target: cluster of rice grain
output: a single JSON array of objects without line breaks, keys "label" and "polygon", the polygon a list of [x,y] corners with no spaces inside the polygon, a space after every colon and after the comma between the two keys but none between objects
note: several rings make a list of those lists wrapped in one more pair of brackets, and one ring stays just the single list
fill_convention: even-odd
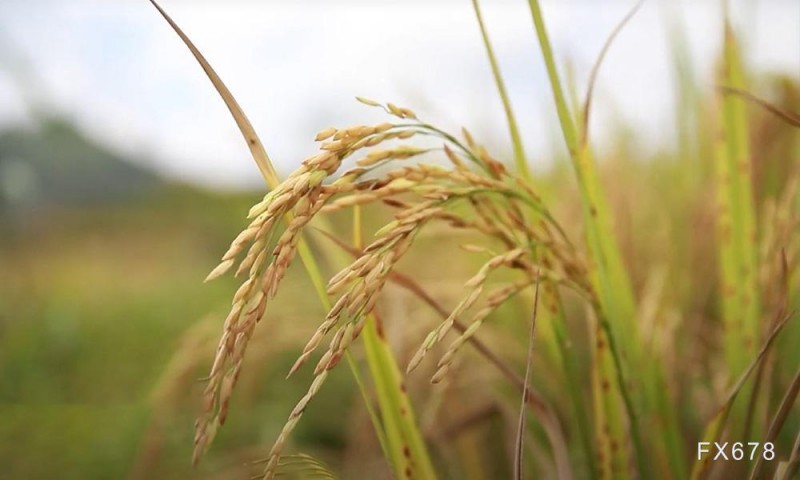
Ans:
[{"label": "cluster of rice grain", "polygon": [[[477,330],[493,310],[534,282],[537,268],[543,281],[567,285],[586,295],[593,296],[581,259],[538,197],[523,181],[511,174],[464,130],[464,143],[444,131],[418,120],[412,110],[359,98],[362,103],[383,108],[388,113],[407,122],[322,130],[316,137],[321,152],[305,160],[301,167],[249,211],[250,224],[235,240],[206,280],[211,280],[230,270],[238,261],[237,276],[246,274],[246,279],[235,294],[205,390],[204,412],[196,424],[195,459],[205,451],[219,426],[224,423],[232,394],[249,340],[294,257],[301,232],[317,214],[370,203],[382,203],[395,209],[394,220],[376,232],[376,238],[351,265],[329,279],[328,295],[340,295],[290,371],[290,375],[303,366],[332,331],[329,346],[317,362],[311,387],[292,411],[267,460],[265,478],[273,475],[287,438],[307,406],[354,340],[359,336],[389,276],[423,227],[430,222],[442,222],[454,228],[474,229],[506,248],[498,253],[484,247],[466,246],[467,251],[492,253],[490,260],[465,284],[468,294],[441,325],[431,332],[409,366],[412,370],[432,347],[443,339],[455,321],[478,303],[490,273],[504,267],[520,272],[523,278],[490,293],[482,306],[474,313],[469,327],[455,340],[440,361],[433,382],[439,381],[446,373],[457,351]],[[404,165],[377,175],[377,168],[433,151],[411,145],[396,145],[378,150],[385,142],[406,140],[420,134],[444,140],[442,151],[453,166],[449,168],[421,163]],[[355,167],[329,182],[346,158],[359,154]],[[274,240],[276,225],[285,217],[289,226]],[[473,210],[466,214],[455,212],[454,205],[467,203]]]}]

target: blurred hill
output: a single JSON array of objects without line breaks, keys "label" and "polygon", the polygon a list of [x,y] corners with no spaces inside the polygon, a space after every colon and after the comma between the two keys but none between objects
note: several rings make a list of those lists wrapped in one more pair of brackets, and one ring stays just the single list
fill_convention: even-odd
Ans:
[{"label": "blurred hill", "polygon": [[127,200],[153,190],[162,181],[153,173],[136,165],[133,161],[91,140],[67,120],[60,118],[46,118],[33,128],[19,127],[0,132],[0,215],[15,217],[22,211],[66,204],[81,204]]}]

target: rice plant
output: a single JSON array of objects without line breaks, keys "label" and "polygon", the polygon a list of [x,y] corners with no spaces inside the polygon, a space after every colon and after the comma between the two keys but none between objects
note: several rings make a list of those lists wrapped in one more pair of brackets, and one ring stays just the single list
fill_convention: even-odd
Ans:
[{"label": "rice plant", "polygon": [[[206,280],[231,272],[242,281],[224,323],[203,395],[203,410],[196,424],[195,463],[200,460],[227,419],[232,398],[257,329],[269,329],[270,309],[295,258],[300,256],[326,313],[287,374],[310,371],[312,378],[262,462],[259,476],[269,480],[297,463],[324,479],[335,475],[311,457],[288,456],[291,435],[335,368],[345,360],[362,394],[380,447],[395,478],[432,479],[442,476],[443,450],[423,428],[406,383],[422,370],[433,384],[447,384],[464,361],[466,345],[474,346],[482,363],[494,367],[521,406],[513,439],[514,466],[502,471],[518,479],[533,471],[548,478],[710,478],[712,474],[787,479],[797,470],[800,440],[791,442],[783,426],[798,427],[795,403],[800,377],[783,378],[797,368],[797,328],[793,323],[792,276],[797,264],[797,162],[786,173],[789,181],[760,206],[755,193],[747,116],[763,109],[791,124],[795,116],[748,92],[734,30],[725,22],[720,85],[708,98],[689,101],[689,108],[711,118],[716,131],[699,129],[681,147],[685,155],[691,143],[715,152],[714,181],[717,209],[713,214],[717,235],[710,247],[718,260],[719,273],[711,287],[719,308],[709,315],[723,325],[710,329],[720,348],[703,351],[709,369],[684,372],[693,366],[680,342],[692,341],[689,313],[680,309],[691,302],[664,287],[652,295],[633,280],[589,133],[593,83],[615,35],[635,14],[638,4],[610,36],[593,71],[585,101],[578,105],[568,99],[538,0],[528,0],[534,38],[540,47],[565,147],[577,187],[578,218],[563,215],[558,204],[529,170],[519,130],[478,2],[472,2],[492,73],[506,113],[514,162],[503,163],[466,130],[450,133],[405,107],[364,98],[356,100],[386,114],[382,123],[328,128],[318,133],[319,151],[305,159],[281,182],[252,126],[221,80],[175,23],[162,13],[194,54],[231,111],[267,183],[269,192],[249,210],[246,224]],[[431,232],[456,240],[461,250],[448,252],[448,260],[476,266],[469,277],[451,287],[458,299],[450,309],[427,291],[404,262]],[[438,319],[416,342],[408,359],[387,341],[383,295],[396,285],[434,309]],[[709,456],[698,458],[697,444],[723,442],[769,442],[774,457],[755,456],[745,463],[713,462]],[[514,316],[527,358],[523,365],[496,343],[489,345],[480,338],[488,323]],[[369,229],[362,215],[366,212],[386,223]],[[652,317],[678,317],[672,329]],[[323,280],[327,265],[342,264],[338,272]],[[362,366],[354,352],[363,352],[368,378],[362,378]],[[545,347],[534,356],[534,344]],[[352,239],[340,233],[352,229]]]}]

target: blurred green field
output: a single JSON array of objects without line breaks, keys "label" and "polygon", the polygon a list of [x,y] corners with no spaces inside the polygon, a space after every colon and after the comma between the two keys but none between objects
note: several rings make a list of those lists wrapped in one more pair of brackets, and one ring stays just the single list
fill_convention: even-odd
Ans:
[{"label": "blurred green field", "polygon": [[[0,430],[0,459],[4,478],[125,478],[146,451],[145,441],[158,406],[172,412],[164,428],[169,452],[159,456],[159,478],[187,477],[197,390],[191,386],[204,375],[218,321],[234,287],[232,279],[202,285],[202,279],[238,226],[254,195],[214,195],[176,186],[131,203],[106,206],[64,208],[48,212],[3,235],[0,251]],[[269,404],[255,407],[247,418],[233,418],[229,430],[221,436],[222,445],[237,446],[270,441],[270,423],[279,428],[280,415],[269,415]],[[183,345],[192,345],[198,361],[165,399],[158,399],[156,390],[169,362]],[[269,397],[285,409],[302,388],[302,383],[280,383],[259,393],[258,398]],[[298,301],[286,314],[300,319],[317,312],[313,303]],[[210,460],[238,468],[240,463],[224,454]],[[337,395],[351,395],[349,386]],[[337,443],[337,431],[330,440]]]},{"label": "blurred green field", "polygon": [[[300,347],[324,315],[301,268],[294,268],[269,316],[270,332],[260,336],[258,351],[252,351],[231,415],[211,453],[197,469],[190,468],[194,417],[198,414],[202,380],[212,359],[220,326],[238,281],[229,277],[205,284],[201,282],[241,225],[246,212],[261,194],[217,194],[182,186],[166,186],[133,201],[49,208],[0,235],[0,461],[4,478],[21,479],[56,478],[227,478],[252,471],[251,461],[262,457],[282,426],[285,416],[307,387],[307,373],[283,380]],[[347,371],[336,372],[296,432],[295,440],[302,451],[313,452],[338,465],[348,455],[359,455],[359,446],[344,448],[356,431],[373,460],[348,463],[350,469],[370,471],[381,461],[358,393]],[[418,272],[432,284],[447,287],[434,262]],[[424,242],[433,256],[440,257],[449,247],[431,238]],[[423,324],[407,333],[422,332]],[[466,269],[451,269],[450,276]]]}]

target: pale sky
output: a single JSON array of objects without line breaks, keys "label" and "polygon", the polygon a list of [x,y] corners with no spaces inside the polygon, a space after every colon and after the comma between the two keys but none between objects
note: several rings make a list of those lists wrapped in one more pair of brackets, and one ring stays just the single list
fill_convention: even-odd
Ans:
[{"label": "pale sky", "polygon": [[[381,121],[382,116],[352,100],[356,94],[409,107],[430,122],[455,130],[464,124],[501,156],[509,151],[506,125],[469,0],[409,1],[214,1],[162,0],[162,4],[206,56],[245,109],[279,169],[286,173],[314,151],[313,134],[324,127]],[[32,110],[52,110],[75,120],[90,136],[114,148],[150,158],[153,167],[169,176],[217,187],[255,186],[261,180],[228,113],[192,56],[146,0],[3,0],[0,4],[0,125],[30,122]],[[641,142],[654,146],[671,142],[672,67],[666,27],[669,10],[677,13],[684,25],[695,70],[703,84],[711,86],[711,71],[721,36],[719,0],[648,1],[614,43],[599,77],[592,134],[600,145],[614,122],[632,124]],[[537,169],[549,162],[554,149],[561,149],[552,102],[525,0],[483,0],[484,14],[515,108],[530,159]],[[800,2],[789,0],[732,1],[735,25],[745,37],[747,64],[759,71],[779,71],[800,78]],[[568,60],[574,67],[576,85],[582,96],[590,68],[606,37],[634,2],[615,0],[602,2],[545,0],[542,7],[562,69]]]}]

